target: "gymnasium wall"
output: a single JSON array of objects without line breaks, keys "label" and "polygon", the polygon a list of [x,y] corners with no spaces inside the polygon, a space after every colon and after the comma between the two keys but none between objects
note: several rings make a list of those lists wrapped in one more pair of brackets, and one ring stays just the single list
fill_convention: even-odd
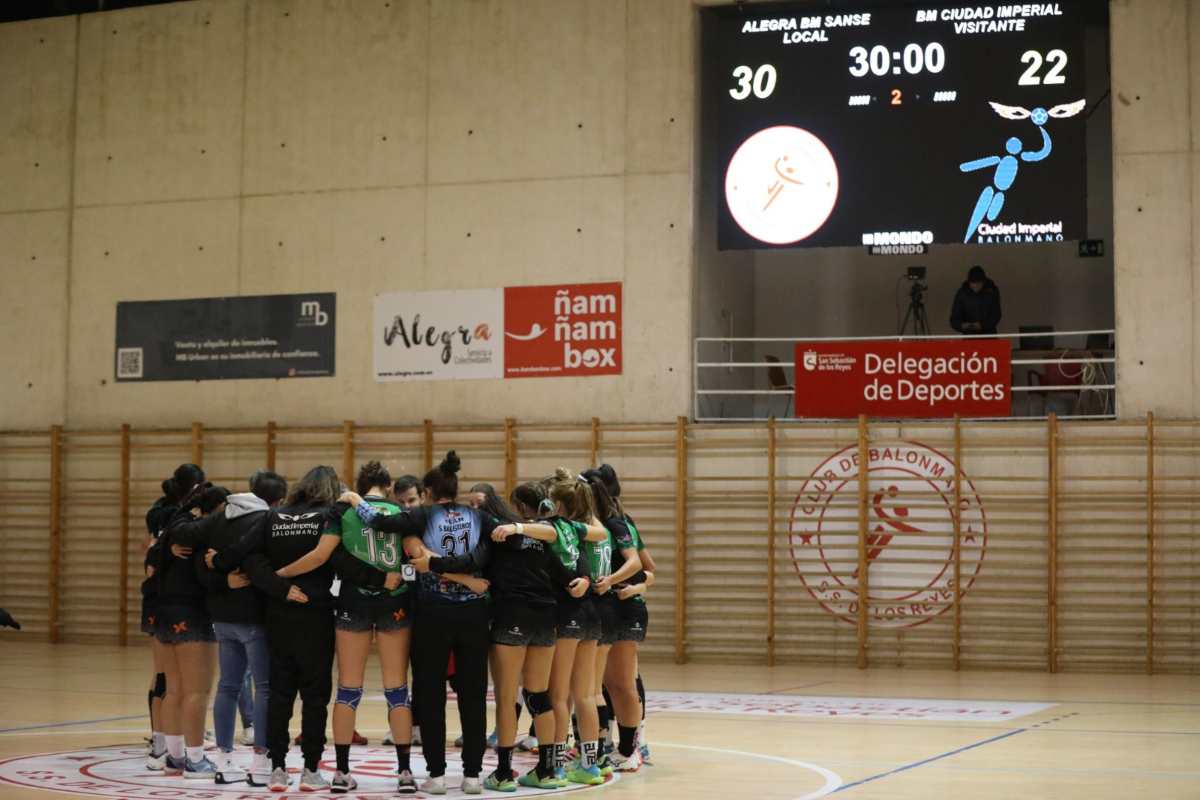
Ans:
[{"label": "gymnasium wall", "polygon": [[[346,0],[197,0],[151,7],[1,25],[0,39],[0,278],[6,311],[0,318],[0,429],[108,425],[172,425],[203,417],[231,424],[276,420],[495,420],[514,413],[540,421],[586,418],[602,410],[609,419],[665,419],[688,407],[691,273],[692,9],[688,0]],[[371,299],[377,293],[614,279],[624,281],[624,375],[600,378],[376,384],[371,373]],[[329,290],[338,292],[337,376],[327,379],[114,385],[112,360],[117,301]]]}]

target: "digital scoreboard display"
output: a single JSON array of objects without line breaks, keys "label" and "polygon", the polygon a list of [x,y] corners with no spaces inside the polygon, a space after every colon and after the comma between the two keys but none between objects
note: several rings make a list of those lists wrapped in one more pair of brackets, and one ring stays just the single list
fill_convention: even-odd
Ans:
[{"label": "digital scoreboard display", "polygon": [[906,3],[880,7],[802,3],[714,10],[705,56],[709,66],[706,101],[716,104],[719,201],[718,243],[721,249],[868,245],[905,253],[908,246],[936,243],[1005,244],[1051,242],[1086,238],[1085,126],[1088,112],[1083,2],[1060,1],[964,5]]}]

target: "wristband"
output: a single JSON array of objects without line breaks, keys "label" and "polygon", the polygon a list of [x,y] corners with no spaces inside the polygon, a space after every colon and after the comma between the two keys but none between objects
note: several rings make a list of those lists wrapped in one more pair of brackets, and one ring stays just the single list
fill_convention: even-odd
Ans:
[{"label": "wristband", "polygon": [[517,522],[515,525],[515,532],[519,535],[523,535],[524,527],[523,523]]}]

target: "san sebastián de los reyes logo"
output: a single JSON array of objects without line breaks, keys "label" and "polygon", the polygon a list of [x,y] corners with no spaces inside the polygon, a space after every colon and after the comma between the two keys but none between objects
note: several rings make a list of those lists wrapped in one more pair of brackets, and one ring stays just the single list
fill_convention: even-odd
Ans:
[{"label": "san sebasti\u00e1n de los reyes logo", "polygon": [[[953,552],[954,464],[951,458],[926,445],[909,441],[872,445],[868,451],[868,624],[877,627],[912,627],[932,620],[951,607],[956,587]],[[795,501],[789,523],[789,541],[795,568],[810,594],[830,613],[852,624],[858,621],[858,535],[857,480],[859,465],[857,446],[850,446],[830,456],[810,474]],[[961,484],[961,578],[965,595],[979,575],[987,544],[987,520],[978,492],[964,473]]]}]

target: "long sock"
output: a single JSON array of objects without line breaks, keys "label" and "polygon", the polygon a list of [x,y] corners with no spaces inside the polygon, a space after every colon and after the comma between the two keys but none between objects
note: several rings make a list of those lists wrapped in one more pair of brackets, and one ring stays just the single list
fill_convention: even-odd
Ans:
[{"label": "long sock", "polygon": [[644,721],[646,712],[646,695],[643,681],[639,672],[636,679],[636,687],[641,707],[641,717]]},{"label": "long sock", "polygon": [[608,740],[610,733],[610,727],[611,719],[606,705],[598,705],[597,711],[599,722],[599,740],[602,753],[608,745]]},{"label": "long sock", "polygon": [[575,746],[578,748],[581,738],[579,728],[578,717],[573,714],[572,717],[572,730],[574,737]]},{"label": "long sock", "polygon": [[635,737],[637,732],[637,728],[633,726],[625,726],[618,724],[619,738],[619,743],[618,747],[620,754],[624,757],[628,757],[633,754],[635,747]]},{"label": "long sock", "polygon": [[554,743],[554,765],[556,769],[558,768],[565,767],[567,760],[567,746],[566,742]]},{"label": "long sock", "polygon": [[557,762],[557,753],[559,745],[555,744],[539,744],[538,753],[539,758],[538,762],[537,771],[538,776],[544,778],[550,777],[555,774]]},{"label": "long sock", "polygon": [[335,744],[336,762],[337,770],[345,774],[349,774],[350,770],[349,763],[350,744]]},{"label": "long sock", "polygon": [[186,747],[186,757],[188,762],[193,763],[198,763],[204,759],[204,749],[202,745],[194,747],[190,746]]},{"label": "long sock", "polygon": [[580,749],[580,764],[585,769],[596,765],[599,751],[598,746],[598,741],[582,741]]},{"label": "long sock", "polygon": [[[496,772],[498,777],[511,779],[513,777],[512,770],[512,759],[513,747],[497,747],[498,764]],[[539,770],[541,767],[541,754],[539,750]]]},{"label": "long sock", "polygon": [[154,692],[152,689],[147,692],[148,702],[148,710],[149,714],[148,718],[151,724],[152,734],[153,736],[153,708]]},{"label": "long sock", "polygon": [[397,772],[411,771],[410,760],[411,744],[396,744],[395,747],[397,762]]},{"label": "long sock", "polygon": [[152,749],[155,754],[162,754],[166,749],[166,736],[161,732],[156,731],[152,733]]},{"label": "long sock", "polygon": [[167,750],[170,756],[177,760],[183,758],[185,754],[184,737],[181,735],[165,735],[165,741]]}]

